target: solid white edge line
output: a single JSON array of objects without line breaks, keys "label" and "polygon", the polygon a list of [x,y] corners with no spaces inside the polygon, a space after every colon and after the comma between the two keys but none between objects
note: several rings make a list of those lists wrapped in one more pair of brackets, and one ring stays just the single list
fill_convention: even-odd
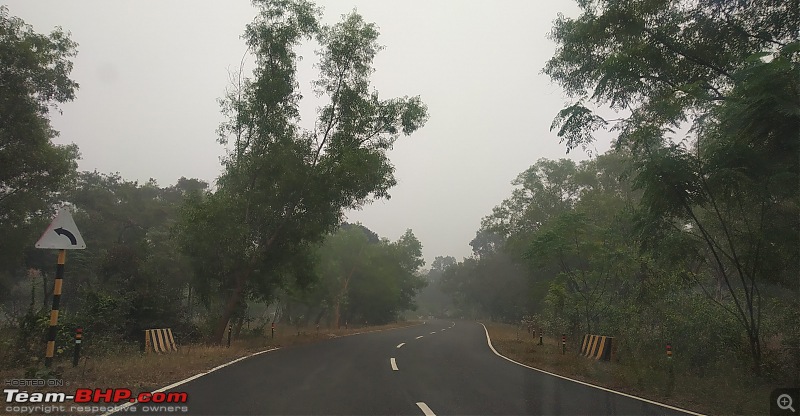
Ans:
[{"label": "solid white edge line", "polygon": [[[162,392],[173,388],[203,376],[217,370],[242,360],[261,354],[279,349],[281,347],[277,347],[247,355],[213,368],[205,372],[202,372],[190,377],[172,384],[153,391],[150,393]],[[412,325],[400,327],[388,328],[378,330],[354,333],[337,336],[339,338],[347,336],[392,330],[413,327],[421,324],[415,324],[417,325]],[[127,408],[138,403],[137,400],[133,402],[128,402],[117,407],[116,410],[110,411],[102,414],[99,416],[108,416]]]},{"label": "solid white edge line", "polygon": [[[280,348],[272,348],[267,350],[261,351],[244,356],[213,368],[205,372],[199,373],[185,379],[161,388],[153,391],[150,393],[163,392],[208,374],[225,367],[245,359],[249,358],[268,352],[277,350]],[[119,406],[115,406],[115,410],[109,411],[105,413],[101,414],[101,416],[108,416],[121,411],[129,407],[138,403],[138,400],[133,402],[128,402]]]},{"label": "solid white edge line", "polygon": [[434,412],[423,402],[417,402],[416,404],[422,411],[425,416],[436,416]]},{"label": "solid white edge line", "polygon": [[424,338],[422,337],[424,336],[420,336],[416,337],[416,339]]},{"label": "solid white edge line", "polygon": [[488,345],[493,352],[498,356],[515,364],[546,374],[570,381],[605,391],[659,406],[666,408],[683,412],[697,416],[705,416],[705,415],[688,410],[657,402],[625,393],[573,379],[560,375],[536,368],[518,362],[502,355],[494,348],[489,337],[488,330],[485,325],[481,323],[485,331]]},{"label": "solid white edge line", "polygon": [[405,343],[401,343],[397,345],[396,348],[398,349],[402,347],[404,344],[405,346]]},{"label": "solid white edge line", "polygon": [[398,371],[399,370],[396,363],[396,360],[393,356],[390,360],[391,366],[394,371]]}]

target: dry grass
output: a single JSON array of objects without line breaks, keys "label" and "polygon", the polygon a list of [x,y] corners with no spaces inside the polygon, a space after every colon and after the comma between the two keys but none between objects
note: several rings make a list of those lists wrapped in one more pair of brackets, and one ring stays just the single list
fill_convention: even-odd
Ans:
[{"label": "dry grass", "polygon": [[510,325],[485,322],[494,346],[500,353],[514,360],[539,369],[685,409],[707,414],[769,414],[768,398],[772,389],[780,387],[754,384],[741,375],[735,373],[702,377],[685,374],[675,374],[673,391],[668,392],[668,373],[657,366],[636,366],[632,363],[612,363],[597,361],[582,356],[568,348],[566,354],[562,355],[560,339],[544,337],[542,346],[538,345],[538,334],[535,341],[526,330]]},{"label": "dry grass", "polygon": [[[287,347],[321,341],[338,337],[414,325],[418,322],[400,322],[387,325],[333,330],[321,328],[318,333],[315,329],[303,329],[299,332],[294,328],[278,328],[274,339],[267,335],[257,338],[234,340],[229,348],[225,346],[191,345],[179,345],[179,352],[164,354],[142,354],[136,351],[121,354],[94,357],[89,354],[82,357],[78,366],[73,368],[70,361],[60,362],[56,361],[56,366],[62,373],[60,377],[70,387],[66,388],[37,389],[36,391],[68,391],[74,388],[130,388],[135,392],[152,391],[196,374],[208,371],[215,367],[244,356],[276,347]],[[25,378],[23,369],[0,371],[0,379],[4,380]]]}]

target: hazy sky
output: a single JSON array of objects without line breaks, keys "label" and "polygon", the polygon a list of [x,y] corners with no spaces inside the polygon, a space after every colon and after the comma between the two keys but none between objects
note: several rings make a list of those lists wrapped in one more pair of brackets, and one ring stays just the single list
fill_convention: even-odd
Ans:
[{"label": "hazy sky", "polygon": [[[567,155],[549,126],[565,100],[560,88],[539,72],[556,47],[546,36],[558,12],[574,17],[579,12],[573,0],[546,1],[374,1],[339,0],[318,2],[325,10],[325,22],[332,23],[354,8],[381,29],[380,43],[387,47],[376,58],[373,84],[383,96],[420,95],[429,108],[430,120],[424,128],[410,137],[400,139],[390,153],[398,182],[389,201],[379,201],[347,216],[350,221],[357,221],[393,241],[409,227],[422,242],[428,266],[436,255],[451,255],[459,259],[470,254],[469,243],[483,218],[513,190],[510,181],[540,158],[587,158],[580,150]],[[77,143],[82,154],[79,169],[118,172],[126,179],[144,181],[154,177],[161,186],[172,184],[182,175],[213,182],[221,170],[219,159],[225,150],[216,142],[215,130],[222,119],[217,102],[228,84],[228,71],[237,68],[247,47],[239,37],[256,12],[248,1],[141,1],[46,1],[13,0],[5,2],[11,15],[20,17],[41,33],[62,25],[79,45],[72,76],[80,85],[75,102],[62,105],[63,115],[53,114],[53,124],[61,133],[58,143]],[[297,75],[306,97],[312,97],[310,83],[315,78],[313,45],[305,45],[300,52],[304,59]],[[310,127],[317,102],[306,102],[301,109],[305,124]],[[608,143],[599,143],[597,151],[606,151]],[[251,57],[244,67],[254,66]]]}]

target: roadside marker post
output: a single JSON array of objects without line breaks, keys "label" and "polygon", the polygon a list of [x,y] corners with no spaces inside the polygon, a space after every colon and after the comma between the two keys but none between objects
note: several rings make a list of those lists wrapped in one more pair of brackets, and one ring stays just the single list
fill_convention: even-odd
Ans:
[{"label": "roadside marker post", "polygon": [[674,388],[674,383],[675,379],[674,372],[672,357],[673,352],[672,351],[671,343],[669,341],[666,345],[667,364],[668,372],[668,378],[667,382],[666,391],[667,396],[670,396]]},{"label": "roadside marker post", "polygon": [[82,339],[82,329],[80,327],[76,329],[74,350],[73,361],[72,360],[73,368],[77,366],[80,358],[80,354]]},{"label": "roadside marker post", "polygon": [[275,331],[275,325],[274,320],[271,324],[271,335],[272,339],[274,339]]},{"label": "roadside marker post", "polygon": [[54,219],[34,246],[40,249],[59,249],[54,283],[53,299],[47,336],[47,342],[45,358],[45,364],[46,368],[51,368],[55,349],[55,342],[57,331],[57,325],[64,273],[64,268],[67,249],[85,249],[86,245],[67,207],[62,207],[57,213]]},{"label": "roadside marker post", "polygon": [[539,333],[540,332],[539,340],[539,344],[537,345],[543,345],[543,331],[540,327]]},{"label": "roadside marker post", "polygon": [[566,338],[565,334],[562,333],[562,355],[564,355],[566,350]]},{"label": "roadside marker post", "polygon": [[227,344],[227,348],[229,348],[231,344],[232,324],[229,324],[228,329]]}]

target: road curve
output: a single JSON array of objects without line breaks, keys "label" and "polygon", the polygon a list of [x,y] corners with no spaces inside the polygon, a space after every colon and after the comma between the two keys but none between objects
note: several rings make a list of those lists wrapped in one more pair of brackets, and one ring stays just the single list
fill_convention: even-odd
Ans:
[{"label": "road curve", "polygon": [[175,414],[210,415],[381,415],[385,414],[406,415],[629,415],[633,414],[662,415],[687,414],[678,410],[571,381],[521,366],[499,356],[489,346],[484,328],[476,322],[433,320],[417,326],[337,338],[327,341],[272,351],[240,361],[171,389],[189,393],[188,411]]}]

